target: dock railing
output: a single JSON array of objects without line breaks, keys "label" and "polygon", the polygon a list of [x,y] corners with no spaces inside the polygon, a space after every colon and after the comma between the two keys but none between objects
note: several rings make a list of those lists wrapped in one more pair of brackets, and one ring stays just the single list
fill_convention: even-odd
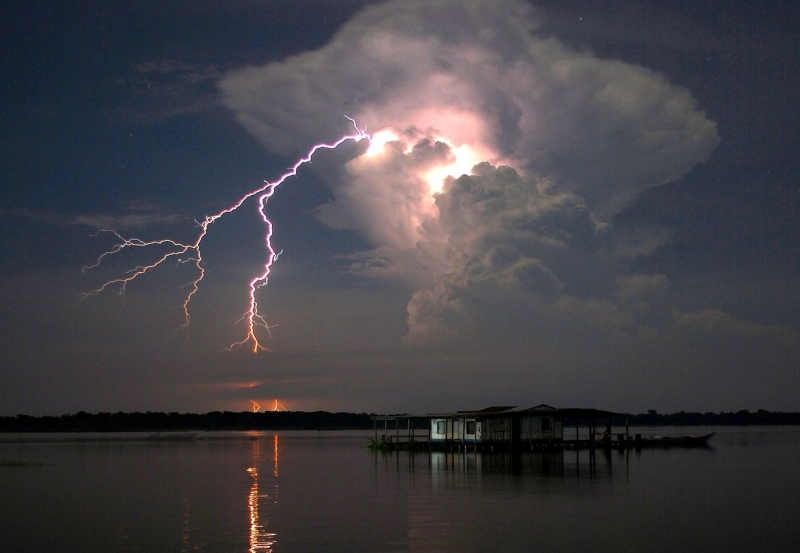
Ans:
[{"label": "dock railing", "polygon": [[[374,438],[377,443],[378,440],[392,444],[421,443],[430,443],[430,428],[427,420],[416,417],[412,417],[400,415],[393,416],[373,416],[374,428],[375,433]],[[383,428],[379,430],[379,422],[383,421]],[[424,420],[425,426],[420,425],[420,420]]]}]

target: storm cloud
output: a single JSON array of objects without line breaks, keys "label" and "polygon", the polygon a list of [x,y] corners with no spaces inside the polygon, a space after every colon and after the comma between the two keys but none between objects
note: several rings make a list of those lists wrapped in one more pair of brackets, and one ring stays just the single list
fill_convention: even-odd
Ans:
[{"label": "storm cloud", "polygon": [[[332,228],[357,230],[375,246],[376,264],[365,251],[352,269],[369,274],[403,274],[418,279],[421,269],[430,279],[410,298],[407,345],[440,344],[454,338],[460,340],[499,326],[531,329],[539,319],[552,322],[566,317],[605,329],[632,325],[629,297],[665,287],[664,277],[617,274],[616,249],[608,223],[644,189],[678,180],[709,156],[719,142],[715,124],[704,115],[687,89],[669,84],[663,77],[647,69],[569,48],[556,38],[540,34],[537,12],[523,2],[401,1],[369,7],[350,20],[325,47],[261,67],[248,67],[229,74],[220,84],[225,103],[266,148],[277,153],[295,153],[347,131],[346,114],[372,133],[389,129],[393,134],[378,156],[356,155],[328,180],[334,200],[318,208],[318,218]],[[450,174],[437,190],[425,177],[435,166],[450,163],[464,147],[477,165],[469,174]],[[628,236],[623,252],[647,249]]]}]

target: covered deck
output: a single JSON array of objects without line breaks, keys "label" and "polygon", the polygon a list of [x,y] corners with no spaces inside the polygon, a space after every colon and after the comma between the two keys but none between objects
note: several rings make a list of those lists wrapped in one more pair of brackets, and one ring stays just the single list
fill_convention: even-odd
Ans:
[{"label": "covered deck", "polygon": [[[561,449],[580,449],[600,447],[632,447],[634,443],[629,436],[626,415],[592,408],[556,408],[546,405],[538,405],[530,408],[519,408],[515,406],[494,406],[478,410],[418,415],[389,415],[373,416],[374,430],[374,442],[392,449],[421,449],[491,451],[527,451]],[[625,431],[612,434],[612,422],[625,423]],[[604,430],[598,433],[598,425]]]}]

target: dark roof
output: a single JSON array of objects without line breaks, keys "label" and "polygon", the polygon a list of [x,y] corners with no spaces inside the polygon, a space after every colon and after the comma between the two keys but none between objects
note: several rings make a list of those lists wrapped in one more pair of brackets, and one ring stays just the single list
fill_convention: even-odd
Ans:
[{"label": "dark roof", "polygon": [[507,411],[515,408],[518,406],[491,406],[474,412],[483,413],[487,413]]},{"label": "dark roof", "polygon": [[543,414],[557,415],[565,418],[592,419],[626,416],[625,414],[591,408],[557,408],[544,404],[528,408],[519,408],[515,406],[492,406],[478,410],[452,412],[448,413],[434,413],[411,415],[407,414],[382,416],[378,415],[371,416],[372,420],[385,420],[419,418],[432,418],[436,417],[447,418],[459,417],[500,416],[516,413]]},{"label": "dark roof", "polygon": [[554,410],[563,417],[572,418],[589,418],[612,417],[620,417],[625,415],[620,413],[590,408],[562,408]]},{"label": "dark roof", "polygon": [[548,411],[557,410],[557,409],[551,406],[544,404],[540,404],[536,406],[528,409],[525,409],[525,411],[530,411],[537,410]]},{"label": "dark roof", "polygon": [[477,417],[498,416],[508,415],[514,413],[541,414],[557,415],[563,417],[568,418],[591,419],[623,416],[625,414],[591,408],[556,408],[545,404],[541,404],[534,407],[526,408],[519,408],[512,406],[496,406],[474,411],[457,411],[454,413],[432,413],[424,416],[429,417],[444,417],[442,418],[473,416]]}]

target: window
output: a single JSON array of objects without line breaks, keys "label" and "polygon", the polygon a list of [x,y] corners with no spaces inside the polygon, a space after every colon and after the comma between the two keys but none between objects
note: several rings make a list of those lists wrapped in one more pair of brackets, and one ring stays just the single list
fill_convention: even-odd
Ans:
[{"label": "window", "polygon": [[543,432],[549,432],[551,429],[551,419],[548,417],[543,417],[541,421],[541,428]]},{"label": "window", "polygon": [[442,435],[440,434],[445,434],[446,430],[446,423],[444,420],[441,420],[437,421],[436,429],[436,433]]},{"label": "window", "polygon": [[469,435],[474,435],[476,431],[476,422],[473,420],[467,420],[466,423],[466,434]]}]

